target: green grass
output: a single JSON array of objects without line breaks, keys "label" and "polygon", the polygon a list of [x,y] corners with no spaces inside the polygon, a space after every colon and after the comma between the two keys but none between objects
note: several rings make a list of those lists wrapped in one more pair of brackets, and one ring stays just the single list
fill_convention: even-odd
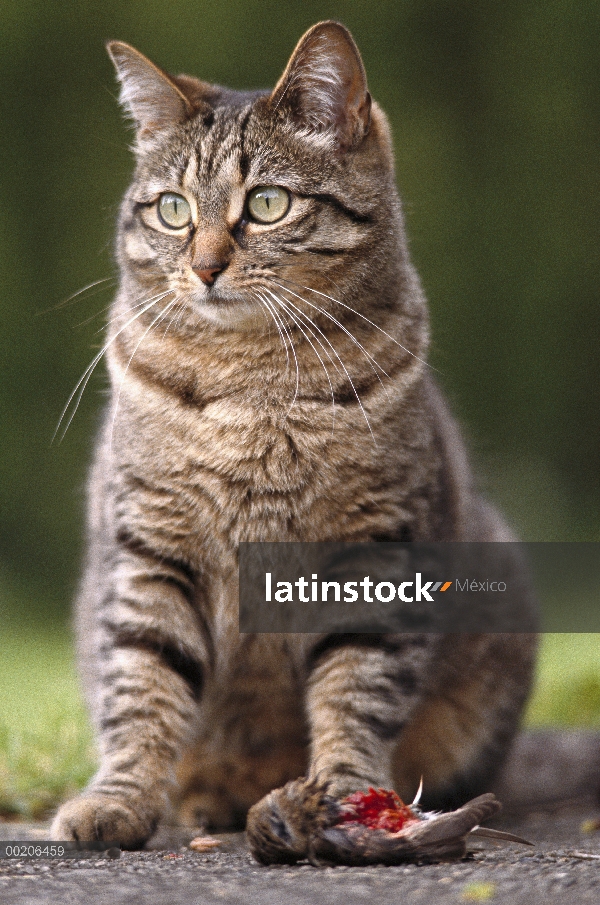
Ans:
[{"label": "green grass", "polygon": [[[43,819],[63,800],[84,786],[94,771],[95,755],[89,724],[79,695],[71,640],[66,630],[47,633],[13,626],[0,633],[0,817]],[[545,635],[541,647],[536,684],[526,715],[526,725],[600,726],[600,635],[563,635]]]},{"label": "green grass", "polygon": [[550,725],[600,727],[600,634],[562,634],[546,634],[542,637],[535,688],[526,713],[526,724],[532,726]]},{"label": "green grass", "polygon": [[47,817],[57,804],[84,786],[94,770],[94,751],[90,727],[79,694],[73,659],[71,640],[65,631],[45,634],[14,629],[2,630],[0,645],[0,816],[39,819]]}]

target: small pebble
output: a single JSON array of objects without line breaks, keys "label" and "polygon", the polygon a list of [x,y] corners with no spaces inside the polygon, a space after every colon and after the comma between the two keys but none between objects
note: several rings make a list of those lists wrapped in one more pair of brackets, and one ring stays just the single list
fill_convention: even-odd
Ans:
[{"label": "small pebble", "polygon": [[194,851],[199,852],[206,852],[221,846],[221,841],[213,837],[205,836],[207,837],[195,837],[189,844],[189,848]]}]

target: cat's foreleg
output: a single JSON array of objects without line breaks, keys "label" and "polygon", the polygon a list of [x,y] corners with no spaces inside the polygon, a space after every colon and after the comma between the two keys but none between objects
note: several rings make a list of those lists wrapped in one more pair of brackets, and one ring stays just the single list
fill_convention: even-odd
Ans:
[{"label": "cat's foreleg", "polygon": [[372,786],[391,788],[391,760],[396,741],[424,689],[424,676],[434,648],[435,638],[430,635],[382,636],[378,635],[333,636],[316,651],[307,691],[307,712],[311,735],[310,777],[301,779],[271,793],[251,809],[248,820],[248,834],[254,854],[262,861],[293,861],[306,856],[310,846],[310,839],[334,822],[339,811],[338,801],[354,791]]},{"label": "cat's foreleg", "polygon": [[[60,808],[50,832],[54,840],[111,840],[127,848],[138,848],[150,837],[167,803],[176,761],[186,740],[202,683],[202,638],[189,599],[189,581],[166,562],[142,554],[121,556],[115,584],[84,620],[83,631],[95,634],[93,646],[79,635],[83,653],[79,668],[93,674],[87,688],[99,736],[100,769],[85,792]],[[95,650],[95,663],[85,663],[85,649]]]},{"label": "cat's foreleg", "polygon": [[424,680],[434,648],[434,636],[420,635],[390,636],[373,635],[359,636],[346,635],[333,637],[324,651],[320,652],[311,673],[307,694],[307,708],[311,737],[310,774],[327,780],[329,793],[339,798],[357,790],[375,786],[392,787],[391,758],[397,739],[424,689]]}]

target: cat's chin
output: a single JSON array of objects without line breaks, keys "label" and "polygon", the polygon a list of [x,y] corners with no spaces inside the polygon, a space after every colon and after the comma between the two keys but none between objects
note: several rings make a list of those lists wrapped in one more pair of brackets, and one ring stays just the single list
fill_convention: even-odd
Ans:
[{"label": "cat's chin", "polygon": [[246,331],[267,330],[269,325],[264,311],[255,299],[250,299],[242,293],[211,291],[199,297],[193,297],[192,300],[196,313],[204,320],[225,329]]}]

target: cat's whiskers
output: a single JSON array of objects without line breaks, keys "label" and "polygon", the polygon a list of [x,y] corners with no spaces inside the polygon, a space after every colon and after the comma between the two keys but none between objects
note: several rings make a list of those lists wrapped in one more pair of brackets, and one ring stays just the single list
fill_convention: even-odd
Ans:
[{"label": "cat's whiskers", "polygon": [[[283,299],[271,290],[269,289],[265,289],[269,294],[280,306],[284,303],[289,305],[295,310],[303,316],[303,323],[307,321],[313,331],[316,330],[325,340],[335,353],[335,350],[327,338],[304,312],[303,312],[287,299]],[[331,357],[323,345],[323,343],[315,337],[321,347],[335,368],[339,371],[339,367]]]},{"label": "cat's whiskers", "polygon": [[[267,325],[269,339],[271,338],[274,319],[271,314],[262,301],[254,291],[252,293],[259,303],[262,315]],[[286,363],[286,371],[289,366],[289,363]],[[287,354],[287,346],[285,346],[285,350]],[[281,339],[283,344],[282,336],[279,333]]]},{"label": "cat's whiskers", "polygon": [[296,379],[294,395],[288,411],[288,415],[296,401],[299,389],[299,365],[291,333],[282,316],[278,314],[272,303],[261,294],[262,300],[272,314],[276,322],[279,321],[286,336],[288,337],[295,363],[296,373]]},{"label": "cat's whiskers", "polygon": [[181,326],[182,319],[186,311],[187,307],[186,300],[180,299],[181,304],[179,305],[179,309],[175,316],[175,329],[177,329]]},{"label": "cat's whiskers", "polygon": [[[130,313],[142,307],[153,298],[157,298],[154,296],[139,300],[135,305],[128,306],[126,310],[119,312],[107,320],[106,324],[97,330],[96,333],[104,332],[114,324],[130,315]],[[167,290],[165,290],[163,294],[167,294]],[[172,292],[176,290],[169,290]]]},{"label": "cat's whiskers", "polygon": [[36,313],[35,317],[44,315],[52,311],[55,311],[81,300],[80,297],[86,292],[94,288],[97,292],[91,293],[92,296],[108,287],[102,284],[111,283],[116,283],[116,277],[109,277],[91,282],[57,304]]},{"label": "cat's whiskers", "polygon": [[[267,290],[273,301],[283,309],[302,333],[313,349],[319,360],[323,368],[329,384],[332,401],[332,434],[335,426],[335,395],[331,379],[324,362],[316,347],[313,343],[309,336],[304,330],[299,320],[290,309],[290,307],[294,308],[299,313],[308,329],[314,328],[310,319],[305,317],[301,311],[291,303],[287,303],[270,290]],[[327,351],[313,331],[316,340],[335,367],[335,364]],[[307,319],[311,325],[306,324]]]},{"label": "cat's whiskers", "polygon": [[[273,279],[270,280],[282,290],[282,291],[292,295],[318,312],[325,316],[348,336],[351,340],[364,354],[370,366],[386,394],[389,400],[389,389],[383,382],[378,372],[378,370],[389,379],[389,375],[378,363],[373,357],[345,326],[332,315],[321,307],[310,302],[296,293],[292,290],[280,285]],[[374,442],[377,446],[368,417],[358,393],[349,373],[336,350],[331,346],[344,370],[363,414]],[[322,334],[329,344],[331,345],[330,341]]]},{"label": "cat's whiskers", "polygon": [[147,311],[173,291],[168,290],[150,299],[144,307],[126,322],[124,326],[113,336],[107,341],[88,366],[69,397],[60,417],[51,442],[55,440],[71,404],[75,398],[75,403],[64,429],[59,438],[59,442],[62,442],[79,406],[81,399],[92,374],[98,364],[107,351],[123,331]]},{"label": "cat's whiskers", "polygon": [[265,299],[263,298],[258,290],[253,290],[253,294],[257,299],[266,315],[270,330],[271,321],[274,322],[279,334],[286,356],[286,371],[290,368],[290,362],[288,345],[278,321],[276,314],[267,304]]},{"label": "cat's whiskers", "polygon": [[[374,443],[377,445],[371,426],[370,422],[362,402],[350,375],[343,361],[331,343],[319,329],[310,318],[288,299],[286,302],[294,308],[302,317],[310,322],[315,329],[319,330],[331,347],[343,370],[349,382],[362,413]],[[285,291],[290,292],[290,290],[286,290],[285,287],[280,287]],[[332,390],[332,395],[335,403],[335,397]],[[330,385],[331,388],[331,380]]]},{"label": "cat's whiskers", "polygon": [[174,323],[177,324],[182,316],[185,309],[185,304],[178,304],[181,300],[176,298],[171,306],[171,310],[175,309],[172,314],[163,333],[163,340],[166,336],[171,327]]},{"label": "cat's whiskers", "polygon": [[167,323],[163,332],[162,339],[166,339],[166,336],[170,328],[173,324],[179,312],[178,313],[177,308],[174,312],[173,309],[175,302],[171,308],[172,313]]},{"label": "cat's whiskers", "polygon": [[311,287],[306,286],[280,276],[278,277],[285,283],[289,283],[301,289],[314,293],[339,305],[356,315],[376,329],[384,335],[405,352],[427,367],[437,370],[425,360],[418,356],[409,349],[403,345],[394,337],[364,315],[347,304],[337,299]]},{"label": "cat's whiskers", "polygon": [[[113,303],[112,302],[107,306],[106,306],[77,324],[77,328],[84,326],[104,314],[112,308]],[[104,331],[106,325],[103,325],[99,330],[95,331],[96,333]]]},{"label": "cat's whiskers", "polygon": [[310,302],[306,299],[286,287],[282,286],[273,279],[271,281],[280,288],[283,292],[287,292],[326,317],[331,321],[348,336],[353,343],[363,352],[376,376],[389,398],[389,391],[381,379],[378,370],[389,379],[389,375],[378,363],[374,358],[343,324],[323,308]]},{"label": "cat's whiskers", "polygon": [[130,366],[143,341],[148,335],[172,309],[178,301],[176,297],[168,302],[161,312],[155,317],[139,339],[127,363],[120,380],[116,395],[109,440],[109,446],[112,448],[113,437],[122,389]]}]

